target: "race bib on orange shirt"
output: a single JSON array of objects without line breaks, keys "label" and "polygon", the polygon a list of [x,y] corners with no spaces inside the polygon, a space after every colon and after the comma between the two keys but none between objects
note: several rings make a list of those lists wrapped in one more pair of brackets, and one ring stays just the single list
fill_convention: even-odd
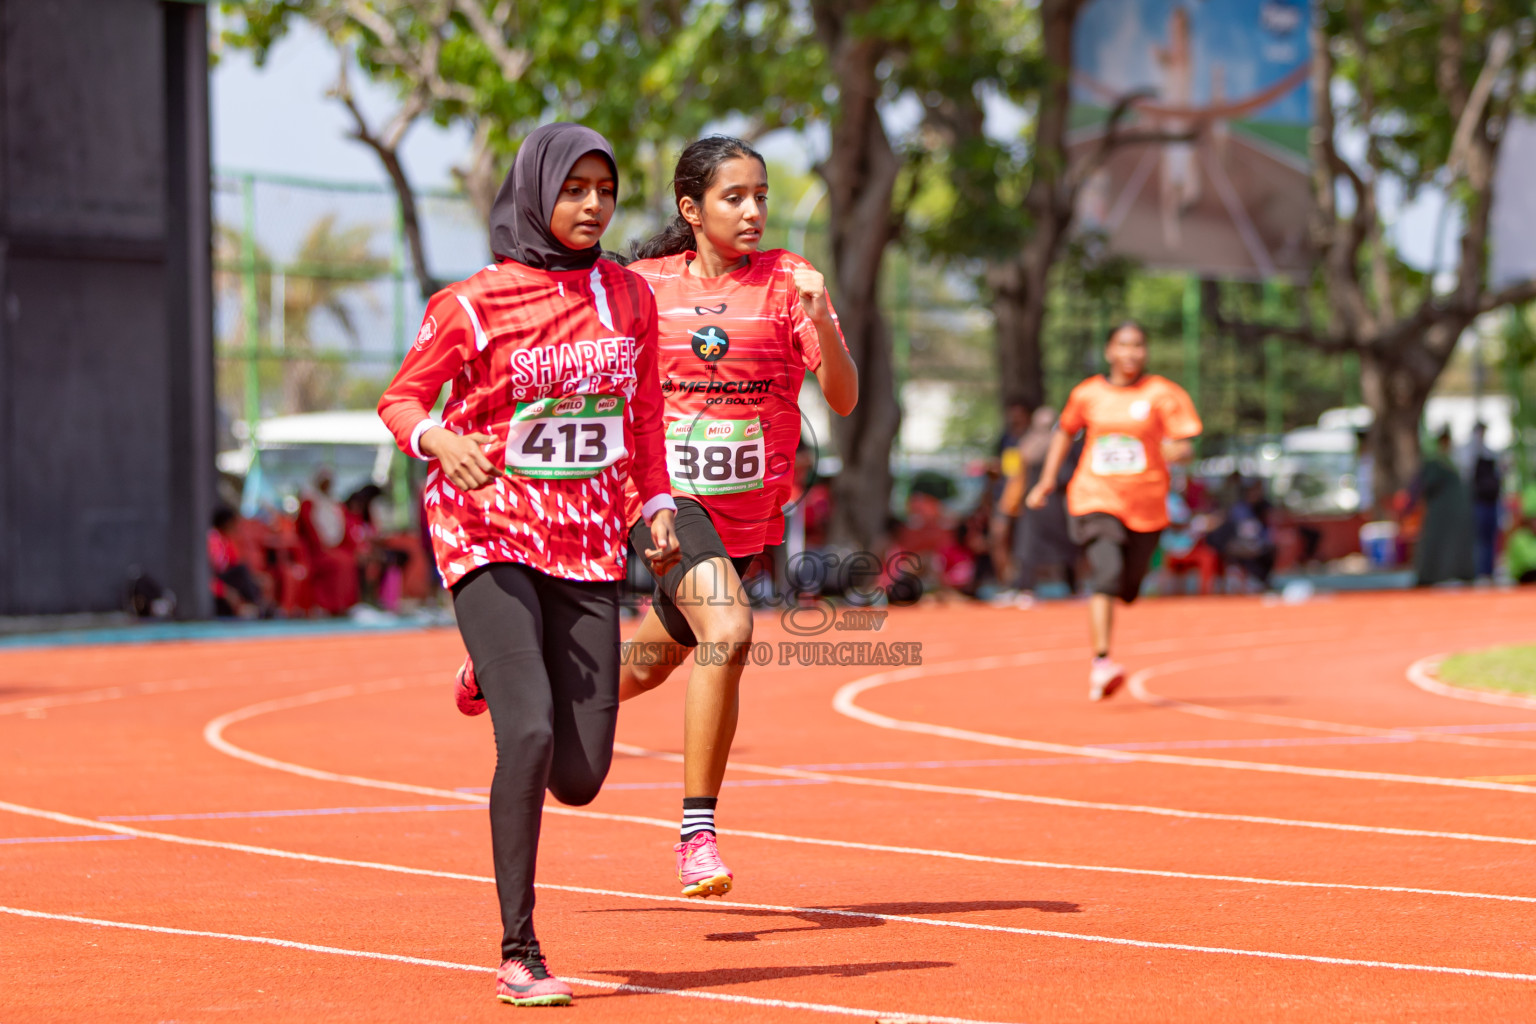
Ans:
[{"label": "race bib on orange shirt", "polygon": [[1145,472],[1148,467],[1146,450],[1140,439],[1124,434],[1105,434],[1096,438],[1092,446],[1090,466],[1093,473],[1100,476],[1133,475]]}]

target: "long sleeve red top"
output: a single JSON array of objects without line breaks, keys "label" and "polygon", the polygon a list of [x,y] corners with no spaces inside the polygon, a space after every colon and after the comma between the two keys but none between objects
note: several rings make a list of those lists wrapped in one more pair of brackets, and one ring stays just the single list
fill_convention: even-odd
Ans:
[{"label": "long sleeve red top", "polygon": [[[379,402],[378,412],[404,452],[422,459],[421,434],[437,425],[463,435],[481,433],[495,437],[485,453],[505,473],[473,493],[457,489],[432,459],[423,500],[438,569],[449,587],[480,565],[513,561],[558,578],[613,581],[623,578],[626,543],[623,484],[627,475],[644,501],[645,516],[673,506],[662,445],[662,399],[656,365],[657,310],[647,283],[615,263],[601,259],[591,270],[545,271],[510,261],[490,267],[433,295],[415,343]],[[445,383],[451,387],[440,425],[429,413]]]}]

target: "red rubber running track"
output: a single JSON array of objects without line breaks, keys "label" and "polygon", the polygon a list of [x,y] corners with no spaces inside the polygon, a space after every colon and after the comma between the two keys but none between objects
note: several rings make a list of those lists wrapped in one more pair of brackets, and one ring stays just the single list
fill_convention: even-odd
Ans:
[{"label": "red rubber running track", "polygon": [[[1128,691],[1100,706],[1087,702],[1084,607],[1059,604],[1025,612],[956,605],[894,610],[878,633],[834,632],[821,639],[921,642],[920,668],[766,666],[747,674],[740,733],[721,806],[722,848],[739,881],[729,901],[680,901],[671,863],[678,807],[681,680],[624,708],[610,783],[592,807],[545,816],[538,925],[553,967],[578,989],[570,1017],[593,1021],[943,1020],[1033,1022],[1536,1021],[1536,708],[1492,706],[1425,692],[1406,677],[1414,661],[1449,650],[1533,639],[1536,597],[1484,590],[1343,597],[1290,606],[1237,598],[1151,601],[1121,616],[1121,657],[1136,674]],[[488,721],[455,713],[450,680],[462,652],[453,631],[0,651],[0,1021],[476,1021],[531,1014],[495,1003],[491,976],[499,934],[483,799],[494,759]],[[791,640],[773,617],[758,618],[759,641]]]}]

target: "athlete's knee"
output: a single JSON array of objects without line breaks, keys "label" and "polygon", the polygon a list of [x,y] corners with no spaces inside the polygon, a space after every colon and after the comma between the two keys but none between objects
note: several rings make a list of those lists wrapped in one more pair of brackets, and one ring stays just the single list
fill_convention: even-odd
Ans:
[{"label": "athlete's knee", "polygon": [[561,803],[570,806],[584,806],[591,803],[600,791],[608,771],[608,761],[598,764],[582,763],[563,767],[559,770],[552,770],[548,785],[549,792]]},{"label": "athlete's knee", "polygon": [[699,635],[701,641],[717,645],[728,645],[734,648],[751,643],[753,636],[753,619],[750,604],[734,604],[711,607],[705,616]]},{"label": "athlete's knee", "polygon": [[548,757],[554,742],[552,725],[547,715],[531,714],[510,714],[502,716],[502,720],[498,722],[493,709],[493,724],[498,757],[513,756],[520,760],[542,761]]}]

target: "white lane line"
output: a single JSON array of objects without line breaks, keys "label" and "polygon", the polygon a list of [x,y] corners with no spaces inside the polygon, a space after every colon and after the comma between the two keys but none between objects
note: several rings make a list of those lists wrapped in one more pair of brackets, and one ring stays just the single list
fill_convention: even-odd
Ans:
[{"label": "white lane line", "polygon": [[[731,761],[728,767],[741,771],[893,790],[959,796],[1078,809],[1143,814],[1155,816],[1410,837],[1536,846],[1536,838],[1527,838],[1351,824],[1077,800],[1003,791],[814,772]],[[225,754],[260,766],[318,780],[485,804],[486,797],[459,791],[330,772],[267,757],[237,746],[222,735],[228,725],[267,713],[358,695],[369,687],[357,684],[265,702],[230,712],[211,720],[204,729],[204,740]],[[655,751],[629,744],[615,743],[614,752],[681,763],[681,755]],[[596,813],[546,804],[545,812],[575,817],[597,817]],[[677,822],[638,818],[634,820],[674,829]],[[397,689],[395,684],[380,684],[378,689]]]},{"label": "white lane line", "polygon": [[[1073,870],[1264,885],[1402,893],[1519,902],[1536,902],[1536,897],[1390,886],[1377,886],[1273,879],[1066,863],[995,857],[949,851],[797,836],[762,831],[729,829],[724,834],[781,842],[1053,870]],[[321,771],[262,757],[233,744],[222,736],[222,729],[233,720],[243,720],[250,709],[240,709],[209,722],[204,736],[226,754],[276,769],[328,781],[395,790],[403,784]],[[545,806],[546,813],[593,820],[615,821],[674,830],[677,824],[672,820],[574,809],[551,804]],[[459,790],[412,787],[414,791],[485,806],[486,796]],[[615,744],[616,752],[677,762],[681,757],[626,744]],[[1378,831],[1367,826],[1331,826],[1325,823],[1302,823],[1280,820],[1282,824],[1364,831]],[[793,771],[769,766],[741,765],[732,762],[733,767],[766,772]],[[1536,846],[1536,840],[1503,840],[1498,837],[1476,837],[1484,841],[1505,841]],[[853,777],[818,775],[818,779],[838,781]],[[285,699],[310,704],[309,694]],[[1200,812],[1177,812],[1160,809],[1176,816],[1192,816]],[[861,780],[873,784],[886,784],[889,780]],[[344,694],[333,693],[333,698],[353,695],[350,689]],[[1430,833],[1440,839],[1448,834]],[[1467,838],[1450,833],[1450,838]]]},{"label": "white lane line", "polygon": [[[1536,975],[1465,968],[1166,942],[1120,937],[841,909],[736,902],[721,905],[721,910],[743,909],[790,915],[872,920],[913,925],[1046,938],[1151,949],[1383,969],[1527,981],[1536,981]],[[413,875],[494,884],[492,877],[333,857],[133,829],[126,826],[98,825],[115,831],[174,844],[221,849],[276,858]],[[536,883],[537,889],[699,907],[696,899],[679,896],[666,896],[580,886]],[[86,824],[91,820],[0,801],[0,810],[72,824]]]},{"label": "white lane line", "polygon": [[1412,684],[1420,689],[1438,696],[1491,705],[1536,710],[1536,698],[1488,691],[1481,691],[1449,685],[1439,680],[1435,674],[1439,665],[1448,655],[1442,654],[1420,659],[1407,668],[1407,678]]},{"label": "white lane line", "polygon": [[101,835],[90,835],[53,836],[35,837],[17,837],[0,839],[0,845],[19,845],[38,844],[128,840],[136,837],[112,834]]},{"label": "white lane line", "polygon": [[[1379,886],[1274,879],[1005,858],[941,850],[827,839],[735,828],[722,830],[723,834],[779,842],[1053,870],[1071,870],[1262,885],[1400,893],[1527,903],[1536,903],[1536,897],[1395,886]],[[314,769],[258,755],[235,745],[222,736],[224,726],[251,717],[249,707],[215,718],[205,730],[205,738],[228,755],[270,768],[320,780],[390,790],[406,789],[419,794],[446,797],[484,806],[488,800],[483,794],[405,784]],[[621,822],[675,830],[677,823],[669,819],[591,811],[546,804],[545,813],[592,820]],[[815,781],[849,781],[905,789],[905,784],[881,780],[838,776],[732,762],[730,767],[750,771],[812,775]],[[1382,831],[1374,827],[1244,817],[1239,820],[1369,832]],[[621,743],[614,746],[617,753],[676,762],[681,756]],[[317,703],[307,694],[264,703],[262,713]],[[1112,809],[1167,813],[1174,816],[1209,817],[1201,813],[1106,805],[1095,805]],[[1391,834],[1427,835],[1437,838],[1470,838],[1462,834],[1390,830]],[[1536,840],[1474,837],[1483,841],[1536,845]],[[356,694],[349,686],[326,692],[331,700]],[[990,794],[988,798],[1010,798],[990,791],[973,791]],[[1081,802],[1068,801],[1072,807]]]},{"label": "white lane line", "polygon": [[1314,777],[1529,794],[1536,794],[1536,786],[1451,778],[1185,756],[1036,741],[916,721],[904,720],[867,710],[857,704],[857,697],[870,690],[900,681],[1030,664],[1040,660],[1036,653],[1004,657],[990,657],[881,672],[846,683],[836,693],[831,706],[839,713],[862,723],[889,730],[903,731],[1002,747],[1124,761]]},{"label": "white lane line", "polygon": [[[22,917],[163,934],[251,943],[295,950],[479,973],[494,974],[496,969],[491,967],[401,955],[343,948],[283,939],[159,926],[49,913],[0,905],[0,912]],[[872,1018],[886,1017],[936,1024],[992,1024],[966,1018],[915,1014],[905,1011],[872,1010],[845,1006],[691,990],[661,988],[608,981],[561,976],[565,981],[577,986],[640,994],[665,995],[766,1007],[805,1010],[839,1015]]]},{"label": "white lane line", "polygon": [[[1184,819],[1220,821],[1337,831],[1532,846],[1536,846],[1536,838],[1513,837],[1457,832],[1348,824],[1264,816],[1187,810],[1147,805],[1133,805],[1052,797],[997,790],[808,772],[732,761],[727,764],[731,769],[804,778],[825,779],[851,785],[953,796],[970,796],[984,799],[1081,809],[1143,814]],[[662,760],[681,762],[681,755],[652,751],[626,744],[615,743],[615,751],[640,756],[650,755]]]},{"label": "white lane line", "polygon": [[1224,709],[1170,697],[1150,691],[1146,684],[1152,678],[1173,673],[1249,660],[1254,654],[1269,653],[1277,649],[1266,651],[1242,652],[1239,657],[1232,652],[1171,662],[1141,670],[1133,674],[1128,681],[1128,692],[1144,703],[1206,718],[1338,733],[1359,737],[1374,737],[1398,741],[1423,741],[1475,747],[1533,750],[1536,744],[1530,741],[1451,734],[1434,729],[1422,730],[1409,727],[1379,727]]}]

